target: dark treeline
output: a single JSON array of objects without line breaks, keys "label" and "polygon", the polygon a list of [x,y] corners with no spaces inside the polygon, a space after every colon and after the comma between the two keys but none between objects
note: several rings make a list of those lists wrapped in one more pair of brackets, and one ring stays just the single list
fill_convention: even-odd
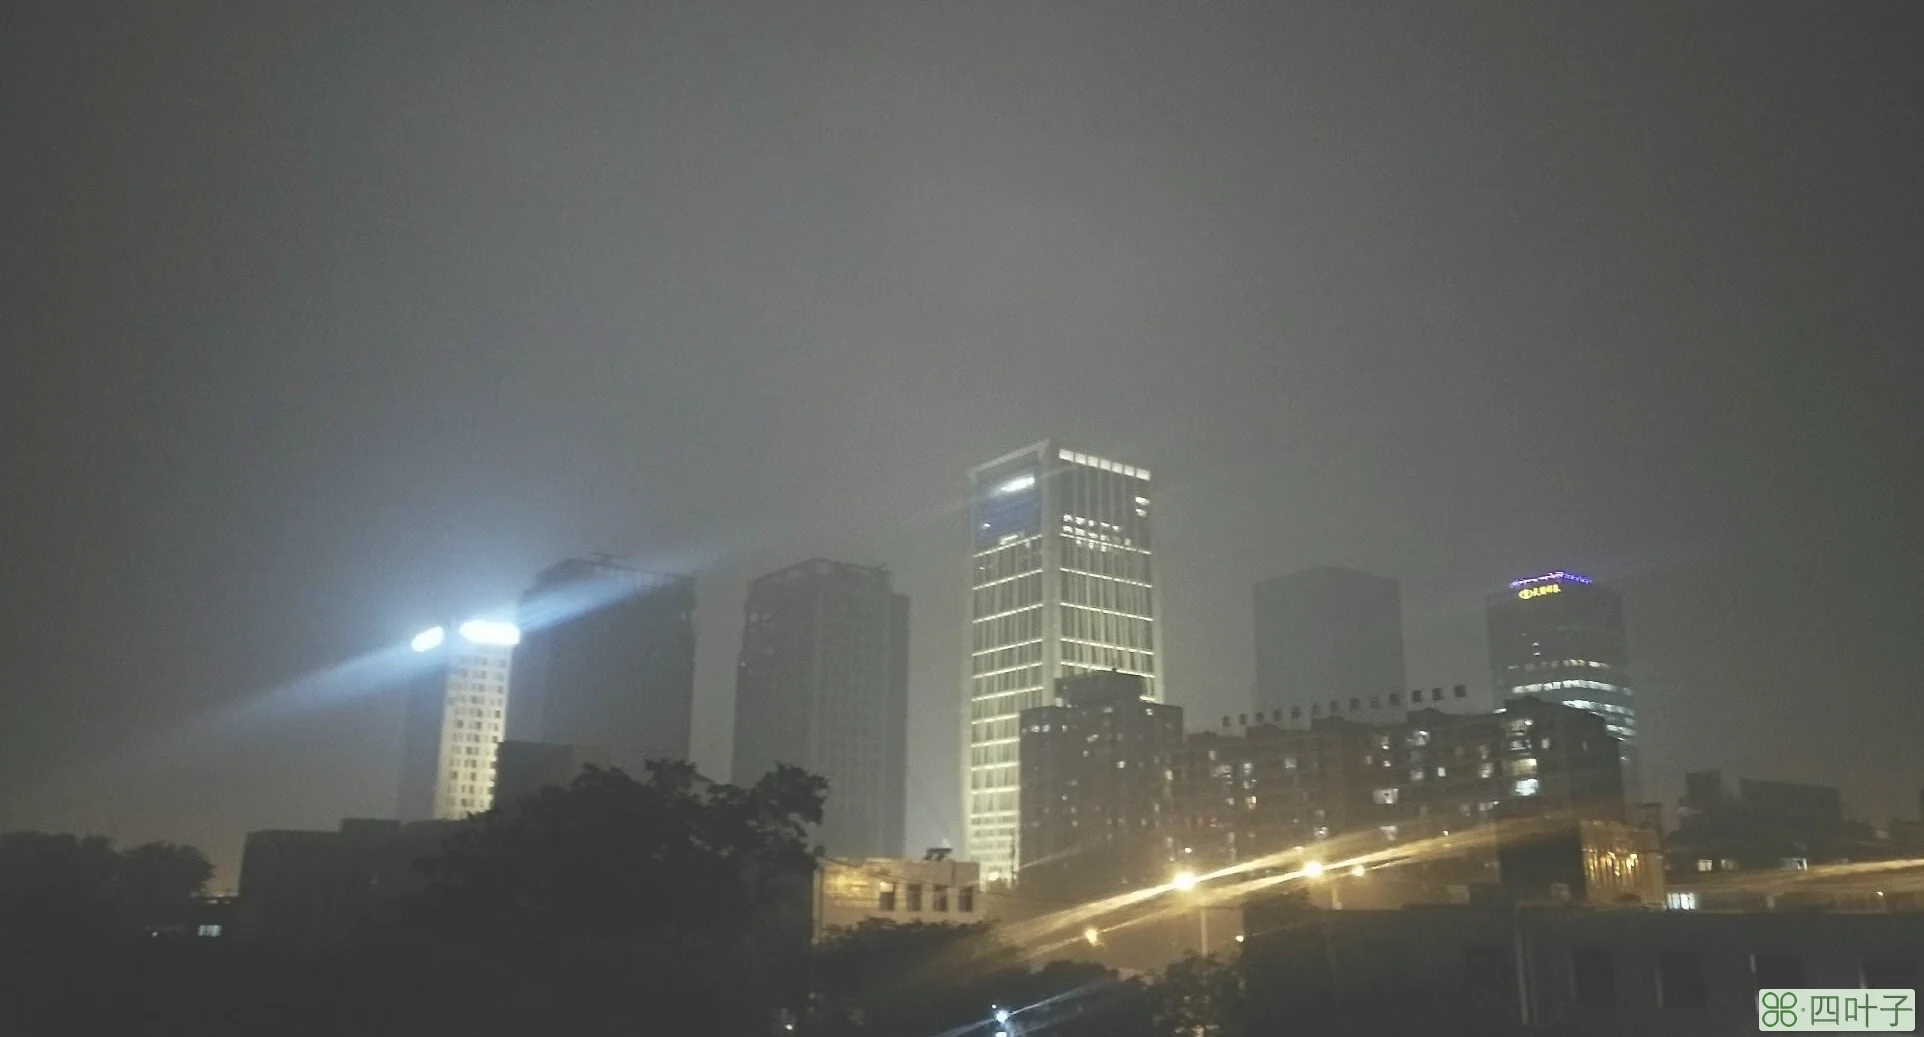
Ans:
[{"label": "dark treeline", "polygon": [[993,1034],[992,1005],[1017,1009],[1012,1031],[1074,1037],[1234,1037],[1241,1032],[1241,982],[1234,968],[1191,958],[1154,978],[1126,978],[1095,965],[1065,961],[1035,966],[988,927],[871,923],[812,945],[808,894],[814,867],[806,826],[820,820],[825,783],[787,767],[745,787],[705,782],[687,764],[656,764],[641,779],[591,768],[568,789],[553,789],[473,820],[422,863],[426,884],[390,916],[363,926],[342,947],[303,952],[181,934],[212,869],[196,850],[159,843],[118,852],[104,839],[25,833],[0,838],[0,1034],[235,1035],[638,1034],[925,1037]]}]

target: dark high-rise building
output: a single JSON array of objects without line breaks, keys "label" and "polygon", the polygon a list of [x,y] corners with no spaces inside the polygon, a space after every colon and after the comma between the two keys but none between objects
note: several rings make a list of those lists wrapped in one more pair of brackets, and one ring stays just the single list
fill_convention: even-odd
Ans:
[{"label": "dark high-rise building", "polygon": [[888,570],[814,558],[753,581],[749,589],[736,689],[734,773],[737,784],[749,784],[779,764],[794,764],[827,779],[829,787],[819,839],[829,854],[839,857],[895,857],[903,853],[909,598],[891,589]]},{"label": "dark high-rise building", "polygon": [[1019,854],[1019,712],[1051,702],[1057,679],[1085,672],[1113,670],[1141,676],[1144,697],[1161,701],[1164,660],[1157,634],[1159,615],[1150,533],[1150,471],[1043,441],[970,470],[971,557],[970,662],[963,686],[967,704],[963,794],[967,856],[981,864],[986,883],[1010,880]]},{"label": "dark high-rise building", "polygon": [[507,807],[546,788],[567,788],[587,766],[604,767],[608,765],[606,750],[601,748],[510,740],[500,743],[497,750],[494,802],[497,807]]},{"label": "dark high-rise building", "polygon": [[1100,671],[1057,681],[1058,704],[1027,709],[1021,713],[1021,889],[1041,899],[1074,902],[1094,899],[1168,877],[1163,827],[1170,808],[1168,772],[1170,757],[1182,742],[1182,709],[1144,699],[1145,683],[1141,675]]},{"label": "dark high-rise building", "polygon": [[510,703],[510,736],[517,740],[606,747],[611,765],[639,776],[647,759],[687,759],[690,753],[695,647],[693,617],[696,601],[693,577],[647,573],[608,556],[562,561],[540,574],[519,605],[523,640],[516,654],[516,688]]},{"label": "dark high-rise building", "polygon": [[1316,567],[1261,582],[1254,587],[1257,680],[1254,705],[1258,712],[1287,717],[1291,726],[1302,726],[1314,715],[1335,715],[1368,722],[1393,722],[1402,718],[1401,696],[1405,675],[1400,589],[1396,580],[1344,568]]},{"label": "dark high-rise building", "polygon": [[1502,708],[1513,696],[1528,695],[1586,710],[1602,717],[1620,743],[1625,765],[1625,780],[1632,799],[1637,798],[1638,775],[1636,714],[1627,669],[1629,663],[1621,598],[1615,592],[1583,576],[1559,571],[1518,580],[1490,598],[1487,610],[1490,659],[1497,707]]}]

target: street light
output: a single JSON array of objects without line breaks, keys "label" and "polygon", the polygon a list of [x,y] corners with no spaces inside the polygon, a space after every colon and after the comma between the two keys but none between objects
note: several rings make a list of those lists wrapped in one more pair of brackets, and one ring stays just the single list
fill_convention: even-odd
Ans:
[{"label": "street light", "polygon": [[1084,940],[1091,946],[1098,946],[1100,943],[1101,935],[1100,930],[1092,926],[1085,929],[1083,933]]},{"label": "street light", "polygon": [[1366,873],[1366,868],[1360,864],[1356,864],[1349,871],[1350,877],[1357,878],[1363,877]]},{"label": "street light", "polygon": [[[1177,891],[1187,893],[1197,891],[1200,881],[1199,877],[1194,871],[1184,870],[1173,875],[1170,885]],[[1207,906],[1198,900],[1198,912],[1200,931],[1200,950],[1202,955],[1207,957],[1209,949]]]},{"label": "street light", "polygon": [[1321,862],[1315,861],[1309,861],[1302,866],[1301,872],[1304,877],[1311,879],[1321,878],[1324,873],[1324,866]]}]

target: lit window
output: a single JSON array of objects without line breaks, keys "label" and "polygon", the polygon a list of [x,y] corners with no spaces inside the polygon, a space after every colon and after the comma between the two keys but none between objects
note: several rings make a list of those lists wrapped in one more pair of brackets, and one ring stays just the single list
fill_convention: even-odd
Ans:
[{"label": "lit window", "polygon": [[197,936],[204,937],[219,937],[222,932],[222,926],[218,924],[202,924],[197,927]]},{"label": "lit window", "polygon": [[1382,805],[1392,805],[1398,802],[1399,794],[1399,789],[1395,787],[1380,788],[1373,791],[1372,797],[1375,803]]},{"label": "lit window", "polygon": [[1513,782],[1512,795],[1519,797],[1537,796],[1540,788],[1539,780],[1535,778],[1527,778]]}]

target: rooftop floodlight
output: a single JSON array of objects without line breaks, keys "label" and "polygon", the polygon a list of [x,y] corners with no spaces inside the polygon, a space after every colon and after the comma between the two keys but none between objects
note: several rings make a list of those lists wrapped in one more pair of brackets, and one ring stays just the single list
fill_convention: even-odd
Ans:
[{"label": "rooftop floodlight", "polygon": [[458,629],[462,637],[473,644],[511,646],[520,643],[520,631],[514,624],[510,623],[478,619],[471,619],[461,624]]},{"label": "rooftop floodlight", "polygon": [[438,626],[419,632],[410,642],[410,646],[414,652],[423,653],[430,651],[440,646],[445,641],[445,632],[442,627]]}]

